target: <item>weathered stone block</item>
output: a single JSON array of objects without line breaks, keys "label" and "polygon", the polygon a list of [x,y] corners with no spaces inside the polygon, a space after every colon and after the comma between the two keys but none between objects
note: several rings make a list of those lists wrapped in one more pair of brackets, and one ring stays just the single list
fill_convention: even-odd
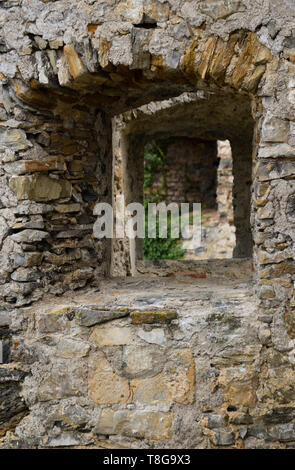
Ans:
[{"label": "weathered stone block", "polygon": [[75,436],[69,433],[64,433],[60,436],[53,438],[48,439],[50,440],[44,439],[46,447],[53,448],[60,448],[77,446],[81,445],[81,439],[79,439]]},{"label": "weathered stone block", "polygon": [[274,290],[272,286],[262,286],[260,290],[260,291],[259,295],[261,299],[268,300],[272,300],[275,298],[275,294]]},{"label": "weathered stone block", "polygon": [[89,305],[87,306],[82,306],[76,309],[77,320],[81,326],[86,326],[88,327],[107,322],[116,319],[124,317],[129,315],[129,310],[125,308],[112,310],[110,309],[103,309],[96,305]]},{"label": "weathered stone block", "polygon": [[162,371],[166,360],[163,350],[155,346],[141,346],[132,345],[128,346],[124,346],[123,350],[121,368],[121,373],[128,378],[141,378],[152,377],[156,375]]},{"label": "weathered stone block", "polygon": [[87,356],[90,350],[90,346],[87,342],[65,337],[65,338],[61,339],[58,344],[57,346],[56,353],[57,357],[66,358],[80,357],[84,357]]},{"label": "weathered stone block", "polygon": [[265,181],[283,178],[295,175],[295,163],[291,162],[274,162],[276,163],[271,162],[267,163],[263,162],[259,162],[256,168],[256,176],[259,181]]},{"label": "weathered stone block", "polygon": [[54,170],[65,171],[66,168],[64,163],[60,160],[56,159],[41,161],[35,160],[30,160],[18,161],[10,163],[6,163],[4,166],[5,171],[9,174],[14,175],[19,175],[32,172],[38,172]]},{"label": "weathered stone block", "polygon": [[27,229],[12,235],[11,237],[15,242],[22,243],[30,243],[39,242],[49,237],[49,235],[47,232],[38,230]]},{"label": "weathered stone block", "polygon": [[14,151],[18,151],[27,149],[33,145],[27,139],[26,135],[24,131],[19,129],[0,129],[0,150],[10,149]]},{"label": "weathered stone block", "polygon": [[127,327],[112,327],[106,328],[96,327],[91,335],[91,339],[101,347],[106,346],[113,346],[126,345],[131,344],[134,340],[133,334],[131,329]]},{"label": "weathered stone block", "polygon": [[172,353],[166,367],[165,372],[168,386],[174,402],[182,404],[192,404],[195,400],[195,362],[192,351],[189,349],[179,349]]},{"label": "weathered stone block", "polygon": [[[195,368],[194,359],[191,350],[187,349],[179,350],[174,351],[166,360],[163,368],[163,362],[155,361],[157,358],[151,351],[147,350],[145,355],[138,347],[126,350],[133,356],[129,358],[124,350],[124,359],[126,366],[123,373],[129,376],[140,377],[137,379],[131,380],[130,385],[135,403],[149,405],[157,405],[164,408],[171,403],[190,404],[194,403],[195,399]],[[153,372],[162,370],[156,377]]]},{"label": "weathered stone block", "polygon": [[169,16],[169,6],[168,4],[163,2],[163,3],[158,0],[145,0],[144,2],[143,15],[144,13],[143,20],[146,23],[151,23],[164,22],[168,20]]},{"label": "weathered stone block", "polygon": [[223,0],[219,1],[213,0],[204,0],[201,5],[201,11],[211,17],[215,20],[226,18],[231,15],[237,12],[245,10],[243,4],[240,0]]},{"label": "weathered stone block", "polygon": [[224,416],[216,414],[209,414],[207,420],[206,427],[210,428],[208,429],[213,429],[224,428],[226,423],[225,420]]},{"label": "weathered stone block", "polygon": [[123,0],[116,6],[115,11],[115,17],[120,21],[129,21],[134,24],[138,24],[141,23],[143,16],[143,0]]},{"label": "weathered stone block", "polygon": [[234,434],[230,429],[227,429],[223,430],[215,430],[214,433],[214,443],[219,446],[230,446],[234,444],[235,440]]},{"label": "weathered stone block", "polygon": [[12,177],[10,181],[10,187],[16,194],[18,200],[22,200],[27,199],[39,202],[45,201],[49,201],[61,198],[67,198],[71,196],[72,192],[72,186],[70,182],[66,180],[57,180],[44,175],[33,175],[31,176],[22,176]]},{"label": "weathered stone block", "polygon": [[68,284],[71,289],[75,289],[80,288],[85,286],[89,280],[93,278],[93,268],[89,267],[87,268],[83,268],[77,269],[69,273],[64,276],[64,282]]},{"label": "weathered stone block", "polygon": [[94,428],[94,432],[98,434],[103,434],[110,435],[114,433],[114,414],[115,412],[110,408],[104,408],[101,413],[98,423]]},{"label": "weathered stone block", "polygon": [[166,342],[165,331],[161,328],[156,328],[150,331],[140,330],[136,333],[141,339],[151,344],[157,344],[160,346],[164,346]]},{"label": "weathered stone block", "polygon": [[[295,148],[286,143],[283,143],[275,145],[274,143],[269,143],[272,145],[260,146],[259,149],[258,154],[258,158],[267,158],[294,157],[295,155]],[[284,165],[286,165],[291,162],[285,162]]]},{"label": "weathered stone block", "polygon": [[262,139],[266,142],[274,142],[272,143],[286,142],[288,135],[290,131],[290,125],[289,121],[282,120],[275,117],[271,115],[267,115],[264,121],[262,131]]},{"label": "weathered stone block", "polygon": [[68,44],[64,46],[64,52],[71,74],[75,80],[77,78],[81,75],[86,72],[86,69],[82,61],[79,57],[76,51],[74,46],[72,44]]},{"label": "weathered stone block", "polygon": [[114,411],[106,407],[102,412],[98,423],[94,430],[98,434],[106,434],[110,435],[114,434],[118,434],[129,437],[152,439],[166,441],[170,440],[172,436],[172,427],[174,415],[170,413],[124,410],[114,412]]},{"label": "weathered stone block", "polygon": [[285,424],[280,424],[272,427],[269,431],[269,436],[273,439],[278,440],[283,442],[294,441],[295,439],[295,424],[293,423],[289,423]]},{"label": "weathered stone block", "polygon": [[131,381],[130,385],[132,393],[132,401],[137,404],[149,406],[156,406],[160,408],[164,406],[172,403],[172,396],[167,379],[162,373],[152,378],[144,379],[136,379]]},{"label": "weathered stone block", "polygon": [[143,310],[139,311],[135,311],[131,312],[130,316],[133,324],[141,324],[146,323],[144,324],[161,323],[170,323],[172,320],[177,318],[177,312],[174,310],[152,310],[146,311]]},{"label": "weathered stone block", "polygon": [[42,314],[37,317],[37,328],[40,333],[53,333],[57,332],[68,331],[70,327],[70,322],[73,317],[72,311],[72,307],[62,307],[62,306],[54,310],[45,314]]},{"label": "weathered stone block", "polygon": [[43,377],[38,389],[37,394],[39,401],[45,401],[62,399],[70,397],[81,396],[85,395],[86,391],[85,382],[85,367],[83,362],[78,363],[73,360],[69,361],[56,358],[53,362],[51,371]]},{"label": "weathered stone block", "polygon": [[128,380],[118,375],[102,353],[98,353],[89,358],[88,373],[88,393],[90,398],[97,404],[109,404],[126,403],[129,398],[130,392]]},{"label": "weathered stone block", "polygon": [[287,274],[291,274],[291,275],[295,274],[295,262],[293,261],[284,261],[284,262],[274,265],[270,265],[265,267],[260,271],[260,275],[261,279],[270,278],[279,278]]},{"label": "weathered stone block", "polygon": [[54,209],[59,213],[63,214],[75,212],[79,212],[81,209],[81,205],[78,203],[74,203],[72,204],[60,204],[55,206]]},{"label": "weathered stone block", "polygon": [[[230,406],[239,407],[247,407],[251,408],[255,407],[257,401],[257,397],[255,391],[254,383],[249,380],[243,381],[243,377],[242,375],[239,382],[238,377],[232,380],[226,384],[224,395],[225,402]],[[221,377],[220,382],[224,381]]]},{"label": "weathered stone block", "polygon": [[265,207],[263,207],[259,208],[257,212],[258,218],[263,219],[269,219],[274,217],[275,213],[275,211],[272,203],[270,202],[268,202]]},{"label": "weathered stone block", "polygon": [[130,437],[152,439],[164,441],[169,441],[172,436],[172,426],[174,415],[171,413],[151,412],[143,411],[131,411],[123,410],[121,411],[117,411],[114,416],[114,433]]},{"label": "weathered stone block", "polygon": [[14,281],[21,282],[35,281],[40,278],[40,274],[39,272],[29,268],[25,268],[21,267],[14,271],[11,275],[11,277]]}]

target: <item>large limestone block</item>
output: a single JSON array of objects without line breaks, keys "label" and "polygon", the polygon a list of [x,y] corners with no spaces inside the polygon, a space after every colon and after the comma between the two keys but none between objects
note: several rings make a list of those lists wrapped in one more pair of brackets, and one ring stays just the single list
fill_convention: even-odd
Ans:
[{"label": "large limestone block", "polygon": [[228,406],[254,408],[257,401],[255,382],[257,381],[256,372],[252,367],[248,368],[246,374],[243,368],[235,368],[233,367],[222,370],[218,379],[219,384],[224,388],[224,399]]},{"label": "large limestone block", "polygon": [[162,371],[166,360],[165,354],[162,348],[153,345],[147,346],[141,346],[129,345],[123,347],[123,353],[121,359],[121,366],[122,374],[128,378],[142,378],[153,377]]},{"label": "large limestone block", "polygon": [[96,327],[91,335],[91,339],[95,341],[100,347],[107,346],[114,346],[127,345],[133,342],[133,337],[131,329],[127,327],[110,327],[106,328]]},{"label": "large limestone block", "polygon": [[192,404],[195,400],[195,362],[192,351],[189,348],[177,350],[171,354],[171,358],[166,367],[166,373],[168,388],[172,396],[174,402],[181,404]]},{"label": "large limestone block", "polygon": [[63,338],[63,339],[59,341],[57,348],[57,356],[63,358],[69,358],[78,357],[78,358],[86,356],[89,353],[90,347],[88,343],[84,341],[80,341],[76,339],[68,338]]},{"label": "large limestone block", "polygon": [[191,349],[174,350],[167,361],[164,371],[160,374],[151,378],[131,380],[130,384],[132,391],[132,396],[135,403],[147,405],[151,406],[156,405],[159,407],[165,408],[173,403],[186,404],[192,404],[195,400],[195,365],[193,355]]},{"label": "large limestone block", "polygon": [[95,433],[99,434],[103,434],[110,435],[114,433],[114,411],[110,408],[104,408],[101,413],[99,420],[94,430]]},{"label": "large limestone block", "polygon": [[126,410],[117,411],[114,416],[114,433],[131,437],[153,439],[167,441],[171,439],[172,435],[173,414],[171,413],[154,412]]},{"label": "large limestone block", "polygon": [[172,427],[174,414],[170,413],[127,410],[120,410],[115,412],[111,409],[105,407],[102,411],[97,425],[94,430],[97,434],[105,434],[110,435],[118,434],[129,437],[153,439],[157,440],[166,441],[170,440],[172,436]]},{"label": "large limestone block", "polygon": [[160,374],[155,377],[146,379],[136,379],[131,381],[130,384],[132,392],[132,401],[137,404],[141,405],[156,406],[161,410],[165,405],[169,406],[172,402],[172,396],[170,392],[168,382],[163,374]]},{"label": "large limestone block", "polygon": [[276,143],[285,142],[287,138],[290,131],[290,124],[288,121],[277,118],[271,115],[267,115],[264,121],[262,131],[262,138],[264,142],[272,142]]},{"label": "large limestone block", "polygon": [[26,135],[24,131],[19,129],[0,129],[0,150],[4,150],[9,149],[15,151],[25,150],[33,145],[27,140]]},{"label": "large limestone block", "polygon": [[16,193],[18,200],[22,200],[27,199],[40,202],[54,200],[61,198],[66,198],[71,197],[72,191],[72,186],[70,182],[65,180],[56,180],[44,175],[32,175],[28,176],[24,176],[12,177],[10,181],[10,188]]},{"label": "large limestone block", "polygon": [[45,333],[53,333],[62,332],[64,333],[70,330],[71,326],[71,307],[62,307],[52,311],[38,316],[36,321],[37,331],[42,334]]},{"label": "large limestone block", "polygon": [[44,375],[38,388],[37,394],[39,401],[57,400],[75,396],[82,396],[86,394],[85,385],[85,368],[80,358],[77,362],[73,358],[71,361],[54,358],[54,362],[52,363],[52,367],[49,373]]},{"label": "large limestone block", "polygon": [[93,401],[98,404],[108,404],[127,403],[130,393],[128,380],[118,375],[114,370],[103,354],[100,352],[90,358],[89,362],[88,379],[88,394]]}]

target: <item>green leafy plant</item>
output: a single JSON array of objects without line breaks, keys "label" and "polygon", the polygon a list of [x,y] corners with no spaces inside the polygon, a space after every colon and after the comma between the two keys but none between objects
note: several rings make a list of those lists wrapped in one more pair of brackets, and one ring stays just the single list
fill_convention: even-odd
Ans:
[{"label": "green leafy plant", "polygon": [[[167,234],[167,238],[159,238],[159,219],[157,218],[156,224],[157,234],[157,238],[148,238],[148,204],[153,202],[155,203],[167,201],[167,182],[166,177],[167,173],[165,148],[167,144],[166,142],[153,142],[146,150],[144,156],[145,162],[144,181],[145,203],[145,236],[143,250],[144,259],[153,260],[183,259],[185,251],[180,247],[181,241],[171,237],[171,214],[168,212]],[[162,184],[159,186],[154,186],[155,176],[160,174],[162,178]]]}]

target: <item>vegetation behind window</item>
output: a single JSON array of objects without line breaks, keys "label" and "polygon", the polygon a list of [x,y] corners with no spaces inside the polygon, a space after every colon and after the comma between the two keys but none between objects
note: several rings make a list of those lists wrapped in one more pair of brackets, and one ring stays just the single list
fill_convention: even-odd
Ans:
[{"label": "vegetation behind window", "polygon": [[[143,250],[144,259],[151,260],[175,260],[184,258],[185,251],[181,246],[181,239],[176,239],[171,237],[171,214],[168,212],[168,230],[167,239],[159,238],[159,222],[158,217],[156,222],[157,232],[157,237],[152,239],[148,237],[148,224],[147,209],[149,203],[167,202],[167,170],[166,161],[167,141],[153,142],[145,148],[144,159],[144,186],[145,208],[145,236]],[[156,180],[158,183],[154,184]]]}]

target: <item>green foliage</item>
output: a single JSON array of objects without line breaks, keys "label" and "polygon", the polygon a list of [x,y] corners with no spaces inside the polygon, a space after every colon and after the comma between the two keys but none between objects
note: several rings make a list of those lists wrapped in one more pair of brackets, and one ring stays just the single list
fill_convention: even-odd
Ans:
[{"label": "green foliage", "polygon": [[154,239],[149,238],[145,237],[143,251],[144,259],[151,260],[172,260],[183,259],[185,251],[180,247],[180,243],[178,239],[173,239],[168,236],[168,238],[162,239],[158,237]]},{"label": "green foliage", "polygon": [[155,148],[147,150],[146,149],[144,156],[145,161],[144,178],[144,189],[152,189],[155,174],[163,171],[165,163],[162,156],[159,152],[157,152]]},{"label": "green foliage", "polygon": [[[145,236],[143,250],[144,259],[153,260],[164,260],[170,259],[174,260],[183,258],[185,252],[180,245],[181,241],[171,237],[171,214],[168,212],[168,223],[167,238],[159,238],[159,222],[158,217],[156,222],[157,232],[157,237],[153,239],[148,237],[148,203],[166,201],[167,197],[166,168],[166,142],[163,141],[159,143],[153,142],[153,145],[146,149],[144,156],[145,160],[144,185],[145,197]],[[160,187],[154,187],[153,184],[155,179],[155,175],[160,173],[162,177],[162,183]]]}]

